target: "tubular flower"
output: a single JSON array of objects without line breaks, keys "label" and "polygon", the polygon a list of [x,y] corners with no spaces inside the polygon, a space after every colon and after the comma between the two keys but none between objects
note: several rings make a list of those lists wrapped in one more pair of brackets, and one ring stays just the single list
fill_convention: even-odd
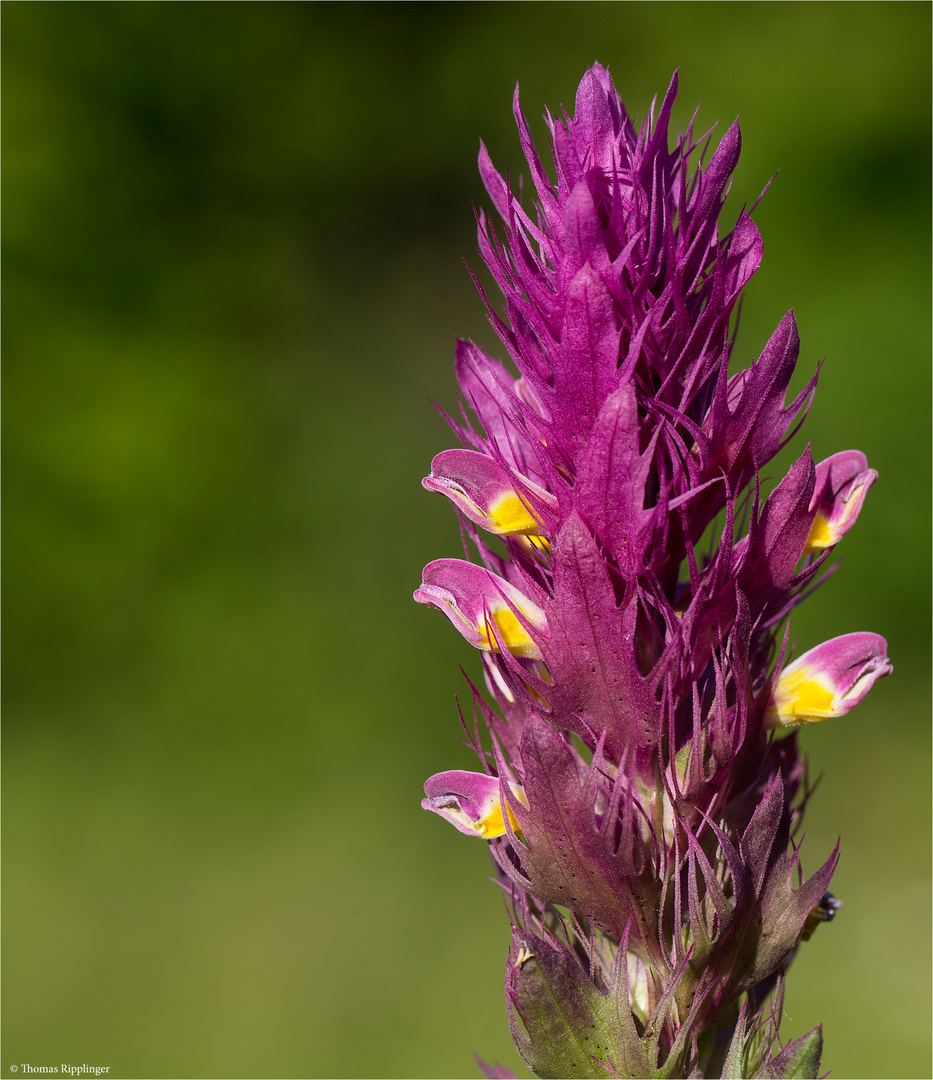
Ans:
[{"label": "tubular flower", "polygon": [[[463,771],[450,771],[432,776],[425,784],[426,797],[422,802],[423,807],[442,816],[463,833],[488,839],[504,835],[507,831],[505,820],[506,815],[513,830],[519,829],[508,803],[508,796],[503,803],[498,777]],[[527,808],[527,801],[522,788],[516,784],[509,784],[512,796]]]},{"label": "tubular flower", "polygon": [[490,532],[500,535],[520,534],[538,536],[542,535],[544,507],[552,515],[556,513],[556,502],[550,494],[526,478],[511,476],[507,470],[481,453],[454,449],[438,454],[432,463],[432,473],[421,482],[425,489],[445,494],[464,515]]},{"label": "tubular flower", "polygon": [[458,342],[456,357],[462,418],[447,417],[462,447],[439,453],[423,486],[446,496],[460,513],[469,561],[443,558],[426,566],[415,600],[440,609],[481,654],[486,697],[472,684],[475,724],[464,724],[484,772],[445,772],[427,780],[423,805],[468,835],[485,838],[508,903],[513,939],[506,967],[506,997],[513,1037],[525,1062],[541,1076],[817,1076],[821,1043],[819,1028],[781,1048],[778,1032],[786,967],[803,942],[842,905],[827,891],[839,851],[805,878],[793,836],[809,792],[794,726],[848,713],[891,668],[883,638],[871,633],[844,634],[786,662],[777,637],[796,605],[827,576],[830,550],[854,524],[876,475],[860,452],[847,450],[815,465],[808,447],[770,491],[764,489],[764,467],[798,431],[816,388],[816,372],[792,401],[786,398],[800,348],[794,314],[788,311],[755,361],[729,376],[736,304],[762,260],[762,238],[745,209],[728,231],[718,224],[741,145],[735,122],[715,148],[689,124],[671,148],[667,134],[678,80],[639,128],[632,123],[605,69],[596,64],[584,75],[572,116],[546,117],[554,152],[551,175],[538,156],[515,92],[514,111],[531,181],[533,204],[523,204],[481,146],[478,169],[501,225],[478,213],[479,252],[504,299],[487,311],[507,358],[502,363],[471,342]]},{"label": "tubular flower", "polygon": [[844,451],[820,463],[816,470],[816,484],[811,508],[815,513],[805,551],[812,552],[834,546],[856,521],[868,489],[877,479],[877,471],[868,468],[865,455],[857,451]]},{"label": "tubular flower", "polygon": [[863,700],[876,680],[890,673],[892,666],[886,655],[886,641],[879,636],[869,633],[853,633],[832,639],[805,653],[781,671],[765,714],[765,728],[775,728],[804,723],[813,723],[846,714]]},{"label": "tubular flower", "polygon": [[414,599],[420,603],[432,605],[443,611],[466,639],[478,649],[499,652],[503,648],[513,655],[540,659],[542,654],[531,633],[535,630],[546,632],[547,624],[544,612],[510,583],[487,570],[458,559],[440,559],[424,568],[422,585],[414,594]]}]

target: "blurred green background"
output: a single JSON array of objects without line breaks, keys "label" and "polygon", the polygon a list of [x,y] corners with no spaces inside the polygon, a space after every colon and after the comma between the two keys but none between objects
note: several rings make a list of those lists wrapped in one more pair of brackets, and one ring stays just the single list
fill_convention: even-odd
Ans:
[{"label": "blurred green background", "polygon": [[427,399],[454,405],[453,342],[460,334],[499,351],[460,258],[477,263],[471,200],[486,201],[474,169],[480,134],[498,166],[522,171],[509,105],[516,79],[537,137],[544,105],[569,107],[584,67],[600,58],[637,118],[681,67],[680,123],[700,100],[703,127],[741,115],[745,144],[726,224],[782,170],[757,213],[766,261],[748,291],[736,357],[752,360],[787,307],[795,306],[804,344],[800,379],[827,357],[807,432],[817,458],[857,445],[881,473],[835,578],[794,619],[799,647],[857,628],[885,633],[896,670],[850,718],[805,731],[814,771],[827,775],[810,808],[803,865],[811,872],[842,833],[842,862],[833,886],[846,907],[804,947],[790,974],[785,1036],[824,1022],[825,1065],[841,1078],[930,1076],[930,367],[930,7],[927,3],[3,4],[5,347],[5,1039],[0,1072],[17,1063],[110,1065],[112,1077],[418,1077],[475,1075],[473,1051],[522,1071],[508,1037],[501,990],[508,925],[483,849],[418,808],[425,777],[472,762],[459,739],[454,697],[479,660],[441,617],[410,602],[424,562],[460,551],[453,511],[418,483],[451,436]]}]

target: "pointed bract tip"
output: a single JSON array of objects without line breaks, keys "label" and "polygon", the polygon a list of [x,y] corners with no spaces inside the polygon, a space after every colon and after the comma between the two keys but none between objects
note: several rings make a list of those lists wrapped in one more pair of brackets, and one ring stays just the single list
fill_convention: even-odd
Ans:
[{"label": "pointed bract tip", "polygon": [[491,1065],[478,1055],[474,1054],[474,1059],[476,1063],[483,1075],[488,1080],[518,1080],[517,1076],[504,1066],[498,1063]]},{"label": "pointed bract tip", "polygon": [[876,634],[861,632],[833,638],[806,652],[782,671],[774,687],[765,715],[764,727],[773,729],[805,723],[816,723],[828,718],[845,715],[863,700],[875,682],[894,670],[887,656],[885,639]]}]

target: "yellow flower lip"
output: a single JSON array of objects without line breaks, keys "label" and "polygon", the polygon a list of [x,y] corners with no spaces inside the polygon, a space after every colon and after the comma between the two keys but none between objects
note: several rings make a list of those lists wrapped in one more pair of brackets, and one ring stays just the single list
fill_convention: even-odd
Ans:
[{"label": "yellow flower lip", "polygon": [[517,492],[511,490],[505,492],[490,505],[488,516],[492,524],[491,531],[501,534],[538,534],[541,524],[533,514],[528,504]]},{"label": "yellow flower lip", "polygon": [[794,724],[816,722],[839,714],[834,706],[835,696],[833,687],[827,685],[820,675],[807,668],[802,668],[795,671],[789,669],[782,673],[769,704],[768,717],[774,721],[766,725],[770,727],[788,726]]},{"label": "yellow flower lip", "polygon": [[503,606],[489,613],[496,628],[494,632],[486,619],[482,617],[478,627],[479,631],[486,639],[488,651],[500,653],[499,640],[504,645],[506,650],[514,655],[534,659],[541,659],[541,654],[539,648],[511,609]]}]

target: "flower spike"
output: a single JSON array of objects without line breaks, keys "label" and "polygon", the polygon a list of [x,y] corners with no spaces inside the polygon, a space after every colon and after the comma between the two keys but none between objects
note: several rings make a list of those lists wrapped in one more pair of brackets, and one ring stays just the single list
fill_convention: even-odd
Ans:
[{"label": "flower spike", "polygon": [[871,633],[849,633],[830,640],[805,653],[783,670],[775,686],[765,714],[764,727],[772,729],[804,723],[813,723],[846,714],[862,701],[877,680],[891,673],[893,668],[886,654],[887,647],[884,638]]},{"label": "flower spike", "polygon": [[438,608],[482,655],[483,681],[469,677],[474,723],[460,719],[485,771],[440,773],[427,781],[422,805],[467,835],[485,838],[513,921],[505,996],[514,1043],[526,1064],[540,1076],[719,1077],[819,1076],[820,1030],[782,1046],[779,1031],[785,973],[799,947],[841,906],[829,891],[839,847],[806,879],[793,836],[809,796],[796,726],[846,714],[891,670],[883,638],[871,633],[844,634],[771,671],[778,629],[819,582],[830,551],[857,520],[876,474],[854,449],[815,464],[808,446],[770,489],[768,464],[797,433],[816,391],[818,369],[787,399],[802,345],[793,311],[786,313],[755,361],[730,376],[738,302],[762,260],[762,238],[745,209],[730,232],[719,221],[742,145],[737,121],[715,147],[689,123],[673,140],[669,130],[678,77],[640,126],[631,120],[606,69],[595,63],[579,84],[573,112],[546,116],[554,162],[551,176],[539,156],[516,94],[512,105],[530,175],[531,204],[498,172],[482,144],[478,168],[499,221],[477,210],[479,252],[503,300],[483,300],[506,355],[505,363],[468,341],[457,342],[455,362],[463,418],[447,418],[462,446],[438,453],[423,486],[446,496],[460,513],[464,538],[483,565],[443,558],[426,566],[415,600]]}]

